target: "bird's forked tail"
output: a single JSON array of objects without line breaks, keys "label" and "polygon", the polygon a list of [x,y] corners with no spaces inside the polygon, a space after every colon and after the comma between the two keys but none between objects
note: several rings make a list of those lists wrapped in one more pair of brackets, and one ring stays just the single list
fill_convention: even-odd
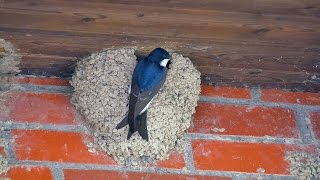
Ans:
[{"label": "bird's forked tail", "polygon": [[[136,119],[136,123],[137,123],[133,131],[130,130],[130,127],[129,129],[127,137],[127,140],[129,140],[134,132],[137,131],[138,131],[139,135],[145,140],[148,141],[148,137],[147,122],[147,111],[146,111],[142,114],[137,116]],[[128,116],[125,116],[123,120],[116,126],[116,129],[120,129],[128,125]]]}]

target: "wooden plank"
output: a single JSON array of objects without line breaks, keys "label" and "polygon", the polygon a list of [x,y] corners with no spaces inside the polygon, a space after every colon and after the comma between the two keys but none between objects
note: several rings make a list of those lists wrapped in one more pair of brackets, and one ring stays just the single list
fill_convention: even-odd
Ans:
[{"label": "wooden plank", "polygon": [[[292,74],[291,77],[298,77],[298,79],[304,79],[301,81],[292,81],[292,78],[288,81],[286,77],[290,76],[285,75],[281,72],[276,72],[270,71],[268,72],[264,71],[263,75],[257,76],[255,81],[251,79],[247,81],[248,80],[241,69],[221,69],[214,74],[201,74],[201,80],[203,84],[218,85],[223,85],[241,87],[251,87],[272,88],[278,88],[291,91],[298,91],[319,92],[320,86],[319,82],[315,80],[309,79],[311,78],[305,79],[303,74]],[[231,71],[236,72],[242,71],[242,73],[240,76],[235,74],[235,78],[229,78],[221,76],[222,71],[227,73]],[[264,79],[259,77],[268,77],[269,80]],[[247,75],[251,75],[248,72]]]},{"label": "wooden plank", "polygon": [[[289,72],[266,70],[249,69],[237,68],[233,68],[213,66],[197,67],[201,74],[202,83],[206,84],[217,85],[247,86],[259,86],[265,88],[274,88],[274,87],[293,90],[303,90],[315,92],[318,92],[320,88],[320,83],[312,79],[312,75],[301,72]],[[21,69],[23,74],[32,75],[36,74],[43,76],[55,76],[62,77],[68,79],[72,78],[70,76],[74,71],[75,59],[65,59],[54,57],[25,56],[22,62]],[[320,75],[318,72],[317,76],[319,77]]]},{"label": "wooden plank", "polygon": [[131,7],[127,7],[120,9],[116,7],[108,6],[100,11],[104,13],[99,13],[99,9],[95,9],[90,11],[77,9],[80,13],[72,13],[69,9],[65,8],[65,12],[50,12],[10,9],[3,8],[0,14],[0,18],[2,27],[8,27],[62,31],[99,33],[102,34],[133,35],[145,36],[191,38],[232,41],[240,41],[248,39],[255,41],[267,41],[267,42],[284,40],[294,42],[309,41],[314,42],[315,37],[319,40],[320,19],[316,17],[273,15],[264,15],[264,16],[246,13],[230,13],[213,11],[175,10],[169,11],[162,8],[145,8],[145,16],[141,17],[136,17],[137,10]]},{"label": "wooden plank", "polygon": [[[233,68],[217,67],[211,66],[213,67],[196,67],[201,73],[201,79],[203,84],[237,86],[245,87],[248,86],[259,86],[265,88],[274,88],[274,87],[293,90],[302,91],[318,92],[320,88],[320,83],[312,79],[312,76],[302,72],[291,73],[279,71],[263,70],[251,69]],[[24,56],[24,60],[21,69],[23,74],[32,75],[36,74],[43,76],[56,76],[65,78],[70,80],[70,76],[74,71],[75,60],[70,59],[59,59],[59,61],[56,59],[52,59],[49,57],[41,57],[33,56],[35,57]],[[320,76],[320,73],[315,75]]]},{"label": "wooden plank", "polygon": [[93,6],[96,8],[105,8],[105,6],[113,5],[128,6],[134,6],[141,14],[143,7],[161,7],[169,9],[186,9],[209,10],[217,10],[227,12],[242,12],[256,14],[281,14],[292,15],[315,16],[319,16],[320,12],[320,1],[316,0],[243,0],[196,0],[198,1],[190,0],[181,0],[177,1],[167,0],[136,0],[132,1],[124,0],[89,0],[81,3],[77,0],[70,0],[66,1],[58,0],[53,1],[51,0],[11,0],[2,2],[2,6],[13,8],[29,9],[47,11],[50,9],[52,11],[60,11],[69,5],[77,9],[85,7],[91,8]]},{"label": "wooden plank", "polygon": [[[279,47],[271,45],[245,44],[232,44],[216,42],[212,42],[176,39],[170,39],[170,44],[166,38],[161,40],[154,38],[127,36],[104,36],[80,33],[62,33],[43,31],[25,31],[27,30],[14,31],[14,29],[0,29],[0,37],[7,37],[6,39],[14,44],[19,48],[21,53],[25,55],[46,55],[72,58],[77,57],[82,57],[92,52],[98,51],[104,48],[130,46],[138,46],[141,51],[148,51],[158,46],[162,46],[190,57],[197,66],[212,66],[268,70],[287,71],[306,71],[310,73],[314,73],[318,72],[318,66],[319,62],[317,59],[319,53],[315,50],[298,49],[287,47]],[[298,57],[302,54],[304,57]]]},{"label": "wooden plank", "polygon": [[75,68],[75,59],[62,57],[50,56],[44,56],[38,55],[34,56],[30,55],[24,55],[20,64],[20,65],[21,74],[28,75],[49,76],[61,77],[69,79],[73,73]]}]

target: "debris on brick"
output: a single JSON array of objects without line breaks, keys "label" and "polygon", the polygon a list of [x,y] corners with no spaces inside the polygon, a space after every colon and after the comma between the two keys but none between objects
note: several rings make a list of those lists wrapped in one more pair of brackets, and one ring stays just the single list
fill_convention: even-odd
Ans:
[{"label": "debris on brick", "polygon": [[87,146],[89,152],[92,153],[96,153],[97,151],[94,144],[91,142],[87,143],[84,144]]},{"label": "debris on brick", "polygon": [[199,98],[200,88],[200,74],[194,67],[190,59],[184,57],[176,53],[172,53],[172,63],[165,84],[153,101],[148,111],[148,118],[147,123],[149,135],[149,142],[143,140],[136,132],[129,141],[127,140],[128,126],[119,130],[114,129],[126,114],[128,110],[128,89],[136,62],[135,48],[123,48],[121,49],[109,49],[96,53],[77,62],[77,66],[71,83],[74,88],[74,92],[72,98],[72,102],[85,118],[86,124],[92,132],[96,139],[96,143],[100,145],[103,150],[114,158],[119,164],[135,166],[152,163],[158,160],[162,160],[167,159],[171,151],[181,150],[184,145],[183,140],[185,132],[191,123],[192,117]]},{"label": "debris on brick", "polygon": [[9,93],[7,91],[3,91],[1,88],[1,85],[0,87],[0,120],[4,120],[5,118],[9,116],[10,111],[6,104],[6,102],[9,97]]},{"label": "debris on brick", "polygon": [[11,76],[1,76],[1,72],[0,75],[0,120],[3,121],[5,120],[6,123],[9,123],[8,118],[10,113],[10,109],[7,104],[7,103],[12,97],[12,92],[18,90],[24,90],[24,87],[23,87],[18,84],[14,84],[13,85]]},{"label": "debris on brick", "polygon": [[7,162],[6,158],[4,158],[0,153],[0,175],[6,174],[9,169],[8,164],[8,160]]},{"label": "debris on brick", "polygon": [[[8,163],[7,159],[0,154],[0,175],[2,175],[6,174],[9,169]],[[2,139],[0,139],[0,144],[1,146],[5,146],[5,141]]]},{"label": "debris on brick", "polygon": [[320,179],[320,148],[317,148],[315,152],[311,153],[304,152],[300,151],[291,151],[286,154],[286,158],[289,162],[290,166],[290,174],[294,175],[295,179],[300,179],[308,180],[315,179]]},{"label": "debris on brick", "polygon": [[8,74],[15,74],[21,71],[19,70],[18,66],[19,64],[21,59],[21,55],[17,53],[17,52],[13,45],[9,42],[4,40],[5,39],[0,39],[0,75],[3,74],[7,75]]}]

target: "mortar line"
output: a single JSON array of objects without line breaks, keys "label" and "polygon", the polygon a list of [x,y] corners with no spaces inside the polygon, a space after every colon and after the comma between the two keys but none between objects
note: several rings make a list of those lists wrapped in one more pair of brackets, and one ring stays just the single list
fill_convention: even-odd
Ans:
[{"label": "mortar line", "polygon": [[306,120],[307,116],[306,112],[301,109],[297,109],[296,112],[295,111],[297,125],[300,131],[301,138],[303,143],[309,144],[313,142],[313,140],[311,132],[310,125],[309,126]]},{"label": "mortar line", "polygon": [[235,176],[231,179],[234,180],[242,180],[255,179],[259,180],[259,179],[263,180],[267,179],[268,180],[294,180],[294,177],[290,175],[284,176],[269,176],[265,177],[261,176],[248,176],[240,174],[241,175],[233,175]]},{"label": "mortar line", "polygon": [[298,144],[303,145],[303,142],[299,139],[292,138],[288,138],[270,137],[272,136],[264,137],[256,137],[248,136],[228,135],[216,135],[210,134],[192,133],[188,133],[187,136],[188,139],[193,140],[211,140],[220,141],[235,142],[254,143],[274,144],[289,144],[287,145],[294,144]]},{"label": "mortar line", "polygon": [[17,161],[15,165],[32,166],[45,166],[55,168],[65,169],[86,170],[104,170],[108,171],[127,172],[142,172],[147,173],[170,174],[189,175],[212,176],[233,177],[238,176],[236,177],[249,178],[254,178],[261,177],[265,179],[279,179],[277,178],[283,179],[283,178],[287,179],[293,176],[290,175],[276,174],[263,174],[251,173],[231,171],[225,171],[205,170],[191,171],[187,170],[175,169],[164,168],[154,167],[134,167],[122,166],[102,165],[98,164],[68,163],[63,163],[43,161]]},{"label": "mortar line", "polygon": [[259,87],[255,87],[251,88],[252,101],[255,102],[260,102],[261,98],[261,91]]},{"label": "mortar line", "polygon": [[73,87],[71,86],[62,86],[46,85],[39,85],[23,84],[18,84],[27,90],[30,91],[42,92],[53,93],[64,93],[68,94],[73,92]]},{"label": "mortar line", "polygon": [[195,166],[193,157],[193,153],[192,144],[190,139],[185,139],[186,143],[184,149],[184,157],[186,165],[187,170],[189,170],[193,172],[195,171]]},{"label": "mortar line", "polygon": [[[286,138],[274,137],[270,136],[258,137],[238,135],[220,135],[210,134],[192,133],[188,133],[187,132],[186,137],[191,140],[216,140],[220,141],[239,142],[251,142],[255,143],[259,142],[266,143],[292,144],[303,144],[301,140],[300,139],[290,138]],[[46,130],[53,131],[72,132],[76,132],[85,133],[87,128],[82,125],[53,125],[47,124],[45,125],[33,123],[21,123],[9,122],[11,123],[4,122],[0,122],[0,127],[3,127],[9,129],[35,130]],[[183,153],[188,153],[192,155],[192,148],[191,151],[187,152],[186,151]],[[192,161],[188,161],[191,162],[192,165]]]},{"label": "mortar line", "polygon": [[47,124],[29,123],[21,123],[9,121],[4,121],[6,122],[0,122],[0,127],[3,127],[9,129],[15,129],[34,130],[49,130],[56,131],[73,132],[84,132],[85,130],[86,129],[82,126],[84,125],[55,125]]},{"label": "mortar line", "polygon": [[8,90],[17,90],[30,92],[47,93],[54,93],[71,94],[73,91],[73,87],[71,86],[64,86],[46,85],[40,85],[26,84],[8,83],[4,83],[0,85],[0,87],[3,87],[3,89]]},{"label": "mortar line", "polygon": [[320,106],[318,105],[314,106],[310,105],[306,105],[294,104],[285,103],[265,102],[261,102],[263,101],[256,102],[252,100],[237,99],[231,98],[212,97],[200,96],[199,102],[209,103],[220,104],[227,104],[244,105],[253,106],[251,105],[266,107],[277,107],[290,109],[294,110],[303,109],[307,111],[320,112]]},{"label": "mortar line", "polygon": [[54,167],[50,167],[51,173],[53,177],[54,180],[64,180],[64,174],[62,169],[60,168]]},{"label": "mortar line", "polygon": [[306,111],[304,111],[305,115],[305,118],[304,118],[306,122],[306,124],[308,124],[310,128],[309,128],[312,140],[312,141],[317,143],[317,139],[315,133],[313,132],[315,132],[311,122],[311,116],[310,112]]},{"label": "mortar line", "polygon": [[16,158],[15,157],[14,148],[11,142],[12,138],[11,134],[11,130],[10,129],[6,129],[2,131],[2,136],[5,140],[6,141],[5,144],[4,148],[8,161],[9,165],[10,164],[14,163]]}]

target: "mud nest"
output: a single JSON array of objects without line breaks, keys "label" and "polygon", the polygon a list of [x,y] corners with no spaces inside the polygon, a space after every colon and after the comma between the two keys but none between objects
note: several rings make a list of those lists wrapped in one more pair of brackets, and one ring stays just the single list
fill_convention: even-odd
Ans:
[{"label": "mud nest", "polygon": [[16,50],[10,42],[3,40],[5,39],[0,39],[0,74],[14,74],[20,72],[18,65],[19,64],[21,59],[21,55],[18,54]]},{"label": "mud nest", "polygon": [[190,59],[184,57],[176,53],[172,53],[172,63],[168,73],[166,82],[160,91],[155,97],[148,111],[147,123],[149,136],[149,142],[142,139],[137,132],[133,134],[130,140],[127,140],[128,126],[119,130],[115,129],[116,125],[121,121],[126,114],[128,110],[129,97],[128,90],[134,68],[137,62],[134,48],[124,48],[122,49],[108,49],[94,54],[78,61],[71,83],[74,88],[74,93],[72,97],[72,102],[85,118],[86,125],[92,130],[98,144],[103,150],[114,158],[119,164],[136,166],[142,164],[151,163],[157,160],[162,160],[167,159],[171,151],[181,150],[184,145],[183,140],[186,131],[190,126],[200,92],[200,74],[194,67]]},{"label": "mud nest", "polygon": [[290,174],[294,175],[294,178],[298,180],[315,180],[320,179],[320,148],[316,148],[315,152],[309,152],[309,153],[301,151],[291,151],[286,154],[286,158],[289,162],[290,166],[289,171],[290,169]]}]

